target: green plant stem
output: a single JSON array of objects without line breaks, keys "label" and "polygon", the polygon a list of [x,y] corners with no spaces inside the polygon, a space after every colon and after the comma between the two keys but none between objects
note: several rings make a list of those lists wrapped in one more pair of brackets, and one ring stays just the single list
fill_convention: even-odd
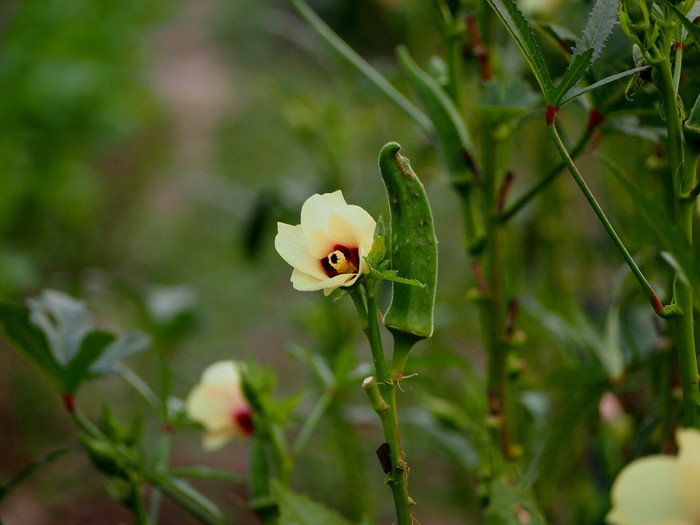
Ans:
[{"label": "green plant stem", "polygon": [[401,446],[396,401],[397,378],[389,375],[378,325],[378,313],[375,294],[376,288],[373,283],[366,283],[364,287],[366,299],[366,310],[358,309],[358,315],[366,314],[365,332],[371,349],[375,366],[375,377],[366,379],[363,387],[367,393],[373,408],[380,418],[385,440],[389,447],[391,465],[386,480],[391,489],[395,505],[397,525],[412,525],[413,521],[411,509],[413,502],[409,496],[407,486],[408,466],[404,460]]},{"label": "green plant stem", "polygon": [[[501,223],[506,223],[523,208],[546,187],[567,167],[565,162],[563,160],[555,166],[539,181],[532,187],[518,198],[500,217]],[[569,153],[571,159],[577,158],[580,153],[584,151],[585,147],[593,135],[595,128],[588,125]]]},{"label": "green plant stem", "polygon": [[554,145],[569,171],[596,215],[611,239],[636,278],[655,312],[660,316],[665,317],[675,310],[663,306],[645,277],[624,245],[583,178],[570,156],[558,133],[554,119],[548,126]]},{"label": "green plant stem", "polygon": [[346,61],[352,65],[419,125],[429,136],[433,132],[433,126],[430,120],[392,85],[376,70],[342,40],[303,0],[289,0],[294,8],[328,44],[336,50]]},{"label": "green plant stem", "polygon": [[[667,60],[660,61],[658,68],[663,104],[666,120],[669,162],[673,181],[675,200],[675,220],[676,226],[690,244],[692,244],[692,225],[694,202],[684,198],[696,184],[695,174],[686,173],[684,167],[684,142],[675,81],[671,68],[669,55]],[[683,399],[684,422],[686,426],[697,428],[700,424],[700,391],[698,387],[698,368],[695,344],[693,313],[693,290],[689,283],[677,276],[674,283],[674,295],[675,303],[682,313],[670,320],[678,352]]]},{"label": "green plant stem", "polygon": [[492,130],[489,126],[483,126],[482,139],[482,178],[484,190],[483,208],[482,213],[487,224],[485,249],[480,259],[486,287],[485,294],[480,303],[480,321],[487,351],[487,386],[490,405],[490,414],[493,419],[493,429],[495,441],[499,443],[504,458],[511,459],[508,382],[507,378],[508,346],[505,342],[505,309],[503,265],[503,226],[494,216],[493,211],[498,198],[499,191],[496,164],[496,143]]}]

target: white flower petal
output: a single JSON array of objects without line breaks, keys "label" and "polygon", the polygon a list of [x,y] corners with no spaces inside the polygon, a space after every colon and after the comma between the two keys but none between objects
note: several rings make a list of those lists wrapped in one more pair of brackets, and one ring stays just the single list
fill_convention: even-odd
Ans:
[{"label": "white flower petal", "polygon": [[326,229],[329,215],[333,209],[342,206],[346,206],[347,204],[342,195],[342,191],[338,191],[331,193],[313,195],[306,200],[301,209],[301,227],[307,232],[314,228],[319,228]]},{"label": "white flower petal", "polygon": [[229,360],[230,361],[220,361],[213,364],[206,368],[202,375],[201,384],[237,384],[240,382],[240,378],[237,367],[234,362]]},{"label": "white flower petal", "polygon": [[692,518],[686,515],[683,507],[680,486],[678,461],[672,457],[659,455],[636,460],[623,469],[613,485],[612,494],[613,507],[606,520],[613,525],[692,525]]},{"label": "white flower petal", "polygon": [[352,274],[340,274],[333,277],[327,277],[321,280],[299,271],[295,269],[292,274],[291,281],[295,289],[301,291],[313,291],[330,289],[330,290],[326,295],[331,291],[343,285],[351,280],[355,281],[358,275]]},{"label": "white flower petal", "polygon": [[187,399],[186,404],[186,411],[191,419],[200,423],[209,431],[219,431],[231,425],[232,420],[231,415],[235,407],[237,396],[235,392],[235,386],[231,388],[203,384],[199,384],[193,389]]},{"label": "white flower petal", "polygon": [[677,431],[677,440],[679,447],[678,461],[680,472],[680,486],[681,496],[684,502],[687,513],[694,518],[694,523],[700,523],[700,498],[698,498],[698,487],[700,487],[700,431],[689,429]]},{"label": "white flower petal", "polygon": [[[319,261],[322,256],[313,256],[310,251],[307,239],[300,225],[293,226],[283,223],[278,223],[278,233],[275,238],[275,248],[281,257],[292,267],[321,279],[326,277],[325,273]],[[327,250],[324,255],[328,254]]]},{"label": "white flower petal", "polygon": [[[306,246],[310,259],[317,262],[320,266],[320,260],[327,257],[329,253],[333,251],[338,242],[330,236],[327,229],[315,228],[305,232],[306,238]],[[322,268],[323,275],[326,276],[325,272]],[[303,271],[300,267],[299,269]]]},{"label": "white flower petal", "polygon": [[376,226],[375,220],[361,207],[352,205],[348,205],[332,211],[329,218],[328,227],[329,236],[338,244],[352,248],[360,248],[361,246],[369,251],[373,242],[374,231]]}]

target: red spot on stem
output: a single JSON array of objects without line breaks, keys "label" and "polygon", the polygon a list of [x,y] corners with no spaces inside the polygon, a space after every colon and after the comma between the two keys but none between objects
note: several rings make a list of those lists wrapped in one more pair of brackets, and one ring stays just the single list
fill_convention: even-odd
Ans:
[{"label": "red spot on stem", "polygon": [[72,414],[75,412],[75,395],[72,393],[68,393],[63,396],[63,402],[64,406],[69,413]]},{"label": "red spot on stem", "polygon": [[675,42],[674,44],[675,48],[682,50],[683,50],[687,47],[686,44],[685,44],[681,42]]},{"label": "red spot on stem", "polygon": [[560,108],[551,106],[548,106],[546,112],[546,121],[547,125],[551,125],[554,123],[554,119],[557,112],[558,112]]},{"label": "red spot on stem", "polygon": [[504,180],[499,193],[497,205],[497,211],[499,214],[503,212],[505,205],[505,201],[508,194],[512,185],[514,178],[514,174],[512,171],[508,171],[505,176]]}]

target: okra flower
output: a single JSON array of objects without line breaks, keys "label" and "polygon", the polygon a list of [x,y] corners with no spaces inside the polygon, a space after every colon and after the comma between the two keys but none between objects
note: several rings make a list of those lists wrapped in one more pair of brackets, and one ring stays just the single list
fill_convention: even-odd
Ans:
[{"label": "okra flower", "polygon": [[700,485],[700,431],[687,429],[678,431],[677,436],[679,451],[677,458],[663,455],[655,455],[636,460],[623,469],[613,485],[612,494],[613,508],[606,518],[611,525],[697,525],[700,521],[700,499],[697,492]]},{"label": "okra flower", "polygon": [[206,430],[203,440],[203,447],[208,450],[215,450],[220,448],[231,438],[251,436],[253,430],[252,421],[252,411],[242,391],[239,371],[234,361],[221,361],[211,365],[204,371],[200,382],[190,393],[186,401],[186,411],[191,419],[204,425]]},{"label": "okra flower", "polygon": [[282,258],[293,267],[291,279],[294,288],[301,291],[323,290],[326,296],[339,287],[347,287],[353,285],[361,274],[369,273],[369,267],[364,259],[371,251],[376,222],[362,207],[347,204],[340,190],[333,193],[313,195],[306,200],[301,209],[301,223],[295,226],[278,222],[278,233],[275,239],[275,248]]}]

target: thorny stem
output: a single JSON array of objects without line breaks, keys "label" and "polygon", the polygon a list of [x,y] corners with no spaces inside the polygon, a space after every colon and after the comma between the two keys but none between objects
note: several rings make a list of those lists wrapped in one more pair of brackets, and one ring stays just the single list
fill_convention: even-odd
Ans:
[{"label": "thorny stem", "polygon": [[[670,56],[665,60],[661,61],[658,66],[668,138],[668,152],[675,197],[675,221],[676,225],[688,242],[692,244],[692,225],[694,202],[685,198],[696,184],[695,173],[686,173],[684,169],[684,141],[676,87],[676,80],[671,70]],[[680,373],[683,396],[684,423],[688,426],[697,428],[700,424],[700,391],[698,387],[698,368],[695,344],[693,313],[693,291],[690,285],[676,275],[674,286],[674,301],[683,314],[670,319],[670,324],[673,330],[679,358]]]},{"label": "thorny stem", "polygon": [[[385,442],[389,445],[390,461],[390,468],[387,474],[386,482],[391,488],[396,510],[397,525],[413,525],[413,519],[411,509],[413,502],[409,496],[407,486],[408,466],[404,460],[401,447],[396,400],[396,391],[399,377],[390,376],[385,359],[379,328],[374,283],[366,283],[364,287],[366,302],[366,308],[354,298],[359,317],[365,316],[364,330],[370,346],[375,366],[375,377],[366,379],[363,388],[367,393],[372,407],[379,416],[382,426]],[[359,295],[360,291],[355,291],[352,295]]]},{"label": "thorny stem", "polygon": [[604,228],[630,268],[655,312],[663,318],[675,313],[675,308],[663,306],[649,283],[624,245],[592,193],[570,156],[557,131],[556,123],[553,119],[547,126],[550,132],[554,145],[569,171]]}]

